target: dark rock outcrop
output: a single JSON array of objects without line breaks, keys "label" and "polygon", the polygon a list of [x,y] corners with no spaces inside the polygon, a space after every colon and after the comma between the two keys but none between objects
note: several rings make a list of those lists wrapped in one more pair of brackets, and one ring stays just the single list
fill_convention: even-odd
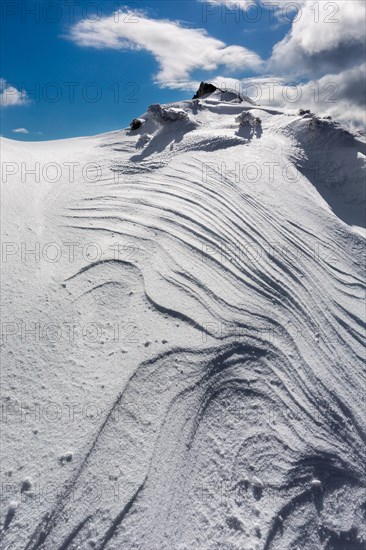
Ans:
[{"label": "dark rock outcrop", "polygon": [[204,82],[201,82],[199,87],[196,93],[193,97],[192,99],[197,99],[207,94],[209,94],[214,92],[219,89],[218,88],[212,84]]},{"label": "dark rock outcrop", "polygon": [[142,121],[139,119],[135,119],[137,118],[133,119],[131,123],[130,124],[130,128],[133,132],[134,131],[138,129],[142,126]]},{"label": "dark rock outcrop", "polygon": [[[221,100],[225,102],[240,102],[240,103],[244,101],[240,94],[234,90],[226,89],[222,89],[217,87],[211,83],[201,82],[199,87],[196,93],[193,97],[192,100],[198,99],[208,94],[211,94],[217,91],[221,93]],[[246,101],[254,105],[256,104],[251,100],[245,96]]]},{"label": "dark rock outcrop", "polygon": [[309,110],[300,109],[299,111],[299,115],[302,116],[307,115],[311,115],[311,111],[308,109]]}]

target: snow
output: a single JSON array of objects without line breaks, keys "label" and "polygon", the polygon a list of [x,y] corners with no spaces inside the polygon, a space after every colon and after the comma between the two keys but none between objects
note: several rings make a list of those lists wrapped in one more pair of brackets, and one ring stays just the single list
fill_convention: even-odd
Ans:
[{"label": "snow", "polygon": [[234,119],[242,127],[246,126],[247,125],[256,126],[256,125],[261,123],[261,121],[259,117],[254,117],[251,112],[245,111],[244,111]]},{"label": "snow", "polygon": [[[2,415],[3,547],[18,550],[108,549],[179,550],[312,549],[347,547],[361,548],[366,538],[364,523],[364,316],[365,138],[347,133],[335,122],[257,105],[224,92],[216,92],[197,100],[149,107],[138,130],[127,129],[98,136],[50,142],[22,143],[2,138],[2,296]],[[259,119],[261,124],[240,124]]]}]

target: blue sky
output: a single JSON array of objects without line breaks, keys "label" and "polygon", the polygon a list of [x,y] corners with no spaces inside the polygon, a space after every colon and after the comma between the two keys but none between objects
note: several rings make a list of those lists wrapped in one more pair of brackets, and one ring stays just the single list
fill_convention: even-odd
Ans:
[{"label": "blue sky", "polygon": [[[284,66],[276,70],[261,62],[272,58],[272,48],[292,32],[294,12],[279,13],[267,5],[254,6],[256,0],[241,0],[233,5],[233,0],[212,0],[215,4],[193,0],[176,2],[159,0],[135,2],[52,0],[16,0],[9,2],[2,1],[1,68],[2,90],[8,89],[8,100],[3,103],[1,113],[1,134],[12,139],[33,140],[53,139],[96,134],[125,127],[131,119],[144,112],[151,103],[164,103],[191,97],[195,81],[215,79],[218,75],[241,80],[267,76],[270,69],[276,77],[285,75]],[[118,28],[119,35],[116,40],[110,38]],[[333,25],[335,35],[340,33],[340,28]],[[195,34],[186,33],[186,29],[196,30]],[[206,62],[202,52],[208,50]],[[341,70],[350,68],[348,61]],[[305,75],[299,74],[295,77],[299,80]],[[121,9],[116,17],[117,4]],[[313,30],[321,32],[320,25]]]}]

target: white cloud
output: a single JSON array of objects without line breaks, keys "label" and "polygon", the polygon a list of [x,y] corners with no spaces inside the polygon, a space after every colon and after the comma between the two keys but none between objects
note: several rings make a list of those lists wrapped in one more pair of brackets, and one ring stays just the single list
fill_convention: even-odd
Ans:
[{"label": "white cloud", "polygon": [[[273,74],[291,75],[293,77],[320,77],[327,73],[344,70],[362,62],[365,57],[365,30],[366,4],[364,0],[350,0],[339,2],[301,0],[286,3],[279,0],[198,0],[212,6],[212,11],[224,8],[237,11],[246,11],[256,5],[259,10],[258,16],[269,18],[268,14],[264,15],[264,9],[271,10],[272,15],[278,22],[272,28],[292,21],[291,29],[285,37],[274,46],[272,54],[267,63],[267,72]],[[243,31],[250,32],[250,28]]]},{"label": "white cloud", "polygon": [[43,135],[43,132],[30,132],[28,129],[24,128],[17,128],[12,130],[13,133],[23,134],[36,135]]},{"label": "white cloud", "polygon": [[275,45],[268,66],[271,72],[292,74],[297,76],[304,75],[314,76],[314,74],[322,75],[335,69],[342,70],[348,68],[364,58],[366,3],[362,0],[350,0],[339,2],[330,2],[323,0],[314,3],[306,0],[298,0],[301,11],[296,18],[289,33],[279,42]]},{"label": "white cloud", "polygon": [[296,110],[301,108],[310,110],[320,116],[331,116],[335,120],[354,130],[365,128],[366,122],[366,117],[364,105],[364,93],[365,83],[364,76],[366,68],[366,63],[359,66],[351,68],[337,74],[328,74],[317,80],[311,80],[301,84],[288,83],[285,79],[274,76],[270,77],[250,78],[241,80],[219,76],[212,80],[213,83],[222,88],[228,87],[234,89],[239,93],[248,96],[260,105],[283,109]]},{"label": "white cloud", "polygon": [[25,128],[16,128],[18,129],[13,129],[12,132],[14,133],[29,134],[30,132]]},{"label": "white cloud", "polygon": [[185,85],[189,79],[191,72],[198,69],[204,71],[212,71],[223,65],[228,71],[242,71],[248,68],[258,68],[261,64],[261,60],[258,54],[238,45],[227,45],[222,41],[212,37],[203,29],[184,28],[181,23],[176,21],[150,19],[143,12],[135,13],[120,11],[111,16],[105,17],[97,21],[85,20],[81,21],[71,28],[69,38],[79,45],[102,49],[107,48],[126,50],[144,50],[150,52],[158,62],[160,68],[155,80],[161,85],[175,87],[179,81]]},{"label": "white cloud", "polygon": [[28,100],[26,92],[22,92],[18,90],[13,86],[8,83],[5,79],[0,79],[0,105],[4,108],[10,106],[24,105],[24,104],[28,103]]},{"label": "white cloud", "polygon": [[[337,3],[330,3],[326,0],[322,0],[315,6],[306,1],[303,1],[302,14],[300,18],[294,22],[291,35],[294,42],[300,45],[304,52],[311,54],[316,53],[335,48],[341,43],[358,42],[364,42],[365,24],[365,4],[363,0],[347,0],[347,2]],[[319,14],[316,13],[319,8]]]}]

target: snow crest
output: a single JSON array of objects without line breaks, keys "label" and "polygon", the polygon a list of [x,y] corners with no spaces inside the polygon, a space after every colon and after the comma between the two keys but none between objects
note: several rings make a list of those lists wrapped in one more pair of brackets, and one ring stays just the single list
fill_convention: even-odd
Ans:
[{"label": "snow crest", "polygon": [[[45,162],[56,157],[60,165],[72,162],[95,163],[102,169],[100,178],[86,178],[80,163],[72,182],[69,174],[56,184],[24,184],[19,174],[11,175],[3,186],[6,240],[28,243],[76,243],[73,261],[64,253],[57,262],[24,262],[13,248],[2,268],[10,283],[5,288],[6,319],[14,322],[3,345],[9,402],[25,401],[32,412],[36,403],[74,402],[76,415],[51,423],[41,418],[19,424],[5,423],[5,434],[11,452],[3,458],[15,484],[25,476],[33,480],[20,499],[8,494],[2,548],[34,550],[74,549],[209,550],[270,550],[362,548],[366,539],[364,522],[365,447],[364,398],[364,274],[362,269],[365,143],[328,120],[317,123],[298,112],[223,100],[219,91],[197,99],[164,106],[152,105],[134,128],[90,138],[31,145],[26,151],[22,144],[3,140],[5,161]],[[66,342],[61,338],[35,341],[12,334],[22,320],[31,323],[87,326],[98,334]],[[94,403],[94,414],[78,415],[85,403]],[[51,487],[46,497],[37,498],[36,487]]]}]

